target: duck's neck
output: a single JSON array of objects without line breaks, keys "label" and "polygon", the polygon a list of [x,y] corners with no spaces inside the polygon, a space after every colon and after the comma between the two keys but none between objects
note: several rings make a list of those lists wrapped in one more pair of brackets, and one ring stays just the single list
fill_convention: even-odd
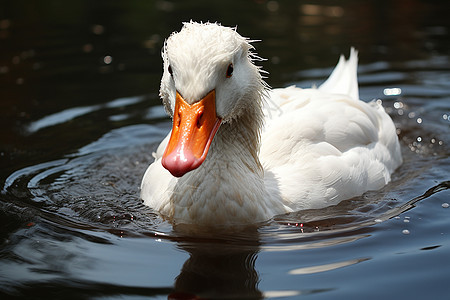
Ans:
[{"label": "duck's neck", "polygon": [[194,219],[196,223],[221,224],[230,224],[249,223],[249,221],[262,221],[270,218],[273,214],[269,197],[264,182],[264,172],[259,160],[258,155],[260,144],[260,129],[262,125],[263,116],[260,94],[258,93],[253,101],[249,101],[249,105],[243,109],[237,118],[223,124],[217,133],[210,148],[207,158],[199,168],[185,175],[178,180],[173,198],[174,208],[173,214],[179,220],[189,222]]},{"label": "duck's neck", "polygon": [[[210,172],[223,172],[234,171],[233,168],[237,168],[246,173],[253,173],[258,176],[263,177],[263,170],[258,157],[260,145],[260,131],[263,120],[263,114],[260,105],[252,105],[255,107],[248,107],[243,110],[240,116],[222,125],[213,141],[206,163],[205,167],[210,168]],[[213,166],[221,168],[216,170]]]}]

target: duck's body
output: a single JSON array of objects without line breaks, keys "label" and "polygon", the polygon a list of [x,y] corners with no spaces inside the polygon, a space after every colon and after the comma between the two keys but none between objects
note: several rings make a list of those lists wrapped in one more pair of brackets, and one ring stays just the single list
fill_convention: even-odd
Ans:
[{"label": "duck's body", "polygon": [[[275,215],[310,208],[321,208],[381,187],[390,181],[390,175],[401,163],[400,149],[394,125],[380,104],[359,101],[356,77],[357,55],[353,50],[349,61],[341,60],[330,78],[318,89],[302,89],[293,87],[272,90],[267,93],[258,70],[252,63],[248,51],[251,46],[234,31],[216,24],[187,23],[181,32],[168,39],[165,56],[165,70],[161,87],[161,95],[168,111],[175,118],[174,129],[176,133],[183,124],[184,113],[177,103],[186,101],[187,108],[213,96],[215,103],[215,116],[217,121],[211,121],[210,130],[205,136],[208,142],[199,155],[188,149],[190,144],[182,144],[186,133],[169,135],[161,144],[155,154],[155,162],[150,165],[143,178],[141,196],[146,204],[178,223],[191,223],[208,225],[229,224],[247,224],[268,220]],[[216,50],[212,46],[210,52],[200,53],[194,49],[188,50],[196,44],[176,49],[174,45],[187,37],[197,38],[204,42],[217,36],[217,43],[230,42],[230,36],[236,39],[229,50],[223,45]],[[184,75],[179,68],[189,69]],[[206,113],[202,109],[198,121]]]}]

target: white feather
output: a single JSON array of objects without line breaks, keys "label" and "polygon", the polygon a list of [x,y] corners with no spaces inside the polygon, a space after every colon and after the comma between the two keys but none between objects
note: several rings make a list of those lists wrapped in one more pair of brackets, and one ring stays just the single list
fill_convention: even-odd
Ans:
[{"label": "white feather", "polygon": [[[197,101],[209,91],[215,88],[217,113],[225,120],[213,141],[205,162],[198,168],[179,178],[174,177],[161,166],[161,157],[169,137],[162,142],[155,155],[155,162],[150,165],[144,176],[141,186],[141,196],[145,203],[176,223],[193,223],[205,225],[246,224],[267,220],[278,214],[310,208],[322,208],[382,187],[390,181],[391,174],[402,162],[398,140],[393,122],[378,102],[366,103],[359,100],[357,78],[357,51],[352,49],[348,61],[342,56],[328,80],[317,89],[303,89],[292,87],[267,91],[259,70],[252,62],[251,44],[234,30],[215,24],[185,23],[180,33],[174,34],[167,40],[163,57],[165,66],[160,93],[169,114],[173,111],[175,90],[180,91],[191,102]],[[231,80],[225,80],[224,69],[232,61],[235,71]],[[168,65],[173,66],[173,79],[167,72]]]}]

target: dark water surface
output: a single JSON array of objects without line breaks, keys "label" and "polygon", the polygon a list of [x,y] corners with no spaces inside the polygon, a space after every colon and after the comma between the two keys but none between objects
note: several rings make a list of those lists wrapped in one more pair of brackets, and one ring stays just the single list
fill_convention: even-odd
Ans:
[{"label": "dark water surface", "polygon": [[[223,298],[246,299],[274,298],[351,299],[445,299],[450,293],[450,147],[450,4],[445,1],[45,1],[0,1],[0,297],[60,299],[176,299]],[[396,123],[405,162],[393,176],[393,181],[384,188],[321,210],[310,210],[277,217],[255,229],[189,234],[186,228],[174,227],[140,202],[139,185],[145,169],[152,160],[151,153],[170,128],[170,120],[166,117],[158,96],[161,68],[160,49],[166,36],[190,19],[201,21],[218,21],[238,28],[242,35],[263,41],[256,44],[259,55],[268,59],[262,65],[270,74],[267,81],[274,88],[294,84],[305,87],[322,82],[335,64],[340,53],[348,53],[352,45],[360,52],[359,82],[361,99],[380,99]]]}]

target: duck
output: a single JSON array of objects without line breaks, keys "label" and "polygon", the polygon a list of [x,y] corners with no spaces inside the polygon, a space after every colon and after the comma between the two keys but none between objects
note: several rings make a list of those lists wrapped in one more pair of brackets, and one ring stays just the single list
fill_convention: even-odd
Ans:
[{"label": "duck", "polygon": [[391,174],[403,163],[395,125],[379,101],[366,102],[359,99],[357,75],[358,52],[352,47],[348,60],[342,55],[328,79],[318,87],[304,88],[293,86],[271,89],[264,80],[266,73],[255,64],[262,59],[255,52],[252,40],[241,36],[236,29],[212,22],[202,23],[191,21],[183,24],[181,31],[173,33],[166,39],[162,50],[163,70],[160,88],[160,97],[167,113],[172,119],[172,129],[153,153],[154,162],[149,165],[142,179],[140,194],[144,204],[150,207],[162,217],[176,224],[188,224],[204,226],[238,226],[265,222],[279,215],[310,209],[318,209],[339,204],[343,200],[359,196],[368,191],[380,189],[391,180]]}]

